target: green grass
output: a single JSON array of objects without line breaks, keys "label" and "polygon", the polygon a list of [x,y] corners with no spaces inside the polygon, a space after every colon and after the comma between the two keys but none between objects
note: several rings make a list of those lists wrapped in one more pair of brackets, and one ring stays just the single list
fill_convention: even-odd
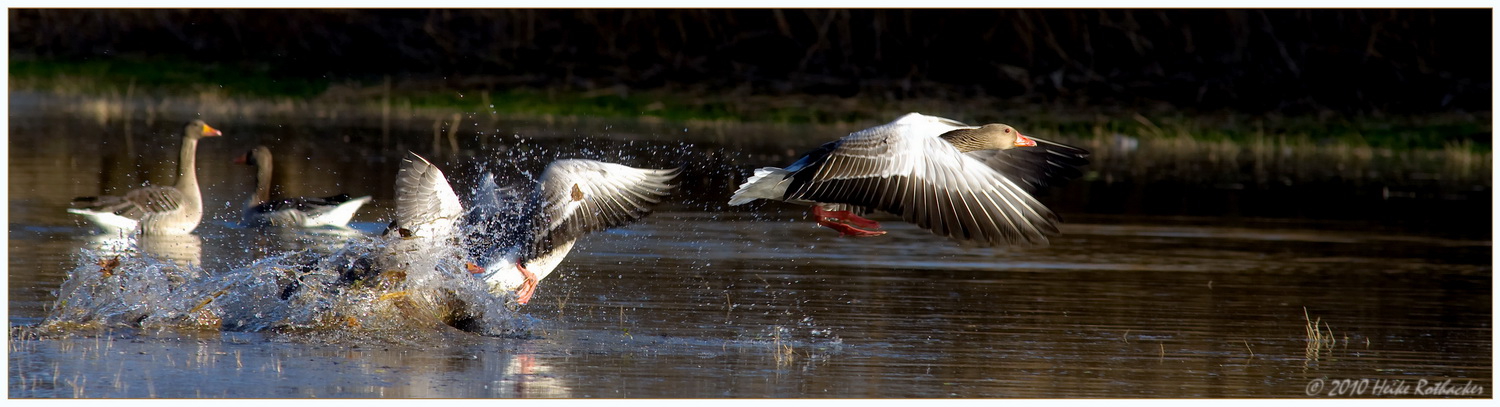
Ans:
[{"label": "green grass", "polygon": [[909,111],[922,111],[971,122],[1003,122],[1020,126],[1025,132],[1042,136],[1107,137],[1117,134],[1143,138],[1187,137],[1198,140],[1242,142],[1280,136],[1306,137],[1316,143],[1403,149],[1457,149],[1485,152],[1491,150],[1490,115],[1443,114],[1412,117],[1341,117],[1280,117],[1222,112],[1188,113],[1169,108],[1129,109],[1110,107],[1046,106],[996,99],[935,100],[897,100],[806,95],[759,95],[734,91],[657,89],[653,90],[532,88],[492,86],[478,89],[454,89],[444,81],[413,79],[395,84],[387,96],[385,78],[331,79],[279,75],[269,66],[235,66],[174,59],[148,61],[129,58],[64,61],[13,56],[10,65],[10,88],[70,95],[122,97],[198,97],[203,100],[226,101],[266,100],[311,105],[353,105],[379,111],[388,96],[392,104],[424,110],[583,117],[651,117],[676,121],[697,120],[774,123],[874,123]]},{"label": "green grass", "polygon": [[316,96],[328,88],[327,80],[275,76],[268,67],[239,67],[172,59],[147,61],[132,59],[105,59],[82,61],[61,61],[14,58],[9,65],[12,88],[43,90],[90,95],[96,95],[136,91],[156,94],[187,95],[209,91],[250,98],[290,97],[301,98]]}]

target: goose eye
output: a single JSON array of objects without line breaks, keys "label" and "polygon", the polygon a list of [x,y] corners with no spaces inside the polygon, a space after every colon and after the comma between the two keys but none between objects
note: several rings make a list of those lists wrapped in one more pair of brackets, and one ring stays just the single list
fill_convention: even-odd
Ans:
[{"label": "goose eye", "polygon": [[1008,128],[1004,128],[1006,129],[1003,129],[1003,132],[1008,134],[1012,132],[1012,129]]}]

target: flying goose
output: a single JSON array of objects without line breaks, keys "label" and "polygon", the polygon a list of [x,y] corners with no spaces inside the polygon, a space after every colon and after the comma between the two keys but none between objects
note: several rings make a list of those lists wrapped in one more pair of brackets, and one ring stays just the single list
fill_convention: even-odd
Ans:
[{"label": "flying goose", "polygon": [[466,250],[468,271],[484,279],[492,293],[513,293],[518,304],[527,304],[533,295],[539,282],[553,271],[581,237],[589,233],[625,225],[644,217],[674,187],[667,184],[679,169],[642,169],[585,159],[561,159],[549,164],[532,190],[525,192],[497,187],[492,174],[486,174],[471,194],[471,208],[465,210],[439,169],[412,152],[407,157],[397,178],[396,220],[391,233],[406,237],[423,237],[438,241],[453,240]]},{"label": "flying goose", "polygon": [[1047,243],[1047,236],[1057,234],[1055,214],[1030,195],[1046,185],[1081,175],[1076,167],[1087,164],[1087,150],[1027,136],[1005,124],[971,126],[946,118],[910,113],[892,122],[859,131],[815,149],[785,168],[759,168],[731,197],[729,205],[740,205],[759,199],[782,201],[812,206],[812,215],[818,224],[837,230],[844,236],[868,237],[884,234],[878,223],[859,216],[857,212],[883,211],[965,245],[990,246],[1021,243]]}]

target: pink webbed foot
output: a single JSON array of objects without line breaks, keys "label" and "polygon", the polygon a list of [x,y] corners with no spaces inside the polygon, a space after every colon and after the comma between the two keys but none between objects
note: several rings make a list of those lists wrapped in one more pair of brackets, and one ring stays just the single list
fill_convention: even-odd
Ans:
[{"label": "pink webbed foot", "polygon": [[529,271],[523,266],[517,264],[517,268],[524,278],[524,281],[516,293],[517,297],[517,303],[522,305],[527,304],[533,295],[538,284],[539,280],[535,274]]},{"label": "pink webbed foot", "polygon": [[844,221],[858,227],[873,229],[877,229],[881,227],[878,222],[861,217],[849,211],[830,211],[823,209],[819,206],[813,206],[812,210],[814,215],[820,218],[830,218],[837,220]]},{"label": "pink webbed foot", "polygon": [[862,237],[871,237],[885,234],[887,232],[861,229],[855,225],[870,228],[880,228],[879,223],[855,215],[849,211],[827,211],[818,206],[813,206],[812,211],[814,219],[818,224],[840,232],[841,236]]}]

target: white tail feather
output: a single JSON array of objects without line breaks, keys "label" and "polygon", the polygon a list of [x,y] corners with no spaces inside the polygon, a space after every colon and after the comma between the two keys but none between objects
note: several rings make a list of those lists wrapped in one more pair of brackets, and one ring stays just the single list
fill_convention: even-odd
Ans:
[{"label": "white tail feather", "polygon": [[139,221],[109,212],[95,211],[83,209],[67,209],[67,212],[84,216],[87,220],[108,232],[134,230],[137,226]]},{"label": "white tail feather", "polygon": [[364,196],[344,202],[329,210],[307,218],[304,226],[346,226],[362,205],[371,200],[371,196]]},{"label": "white tail feather", "polygon": [[732,196],[729,201],[729,205],[740,205],[759,199],[782,200],[787,186],[782,181],[791,173],[781,168],[766,167],[755,170],[753,176],[746,180]]}]

